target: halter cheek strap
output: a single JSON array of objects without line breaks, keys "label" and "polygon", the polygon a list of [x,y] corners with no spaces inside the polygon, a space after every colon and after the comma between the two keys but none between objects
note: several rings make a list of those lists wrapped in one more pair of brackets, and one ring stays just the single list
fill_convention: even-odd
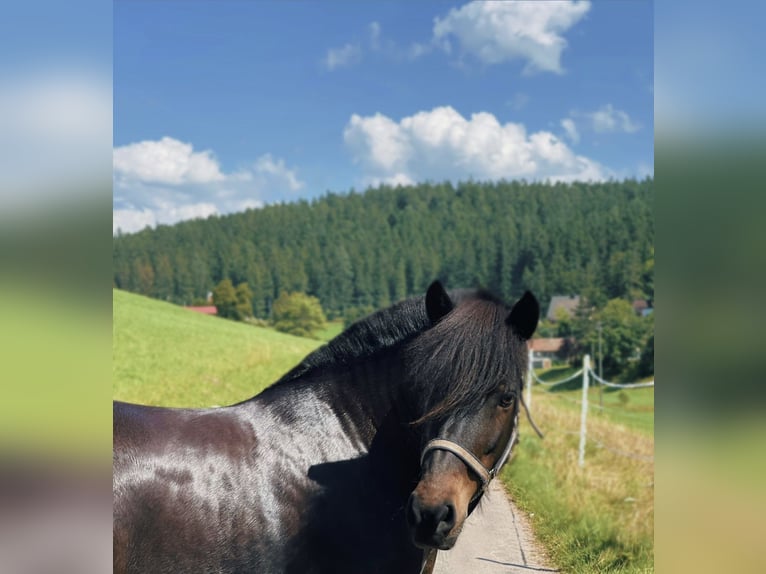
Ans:
[{"label": "halter cheek strap", "polygon": [[448,439],[439,438],[429,441],[426,445],[421,456],[421,467],[427,455],[434,450],[443,450],[451,453],[458,457],[464,464],[478,476],[482,484],[480,489],[476,492],[472,500],[485,492],[491,482],[505,463],[510,455],[512,448],[516,441],[518,436],[517,429],[518,413],[514,420],[514,429],[506,445],[502,454],[495,464],[491,469],[487,469],[479,459],[474,454],[457,443]]}]

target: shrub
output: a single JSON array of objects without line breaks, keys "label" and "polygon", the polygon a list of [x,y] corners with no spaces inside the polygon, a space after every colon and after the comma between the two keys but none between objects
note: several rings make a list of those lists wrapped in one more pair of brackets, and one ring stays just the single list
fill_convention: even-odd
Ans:
[{"label": "shrub", "polygon": [[274,302],[272,312],[272,318],[275,329],[293,335],[305,337],[311,337],[326,324],[326,319],[319,300],[315,297],[299,292],[291,293],[283,292]]}]

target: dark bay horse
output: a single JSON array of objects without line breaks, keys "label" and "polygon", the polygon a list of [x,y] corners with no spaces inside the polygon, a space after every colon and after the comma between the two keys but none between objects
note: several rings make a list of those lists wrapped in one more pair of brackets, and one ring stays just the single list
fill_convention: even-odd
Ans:
[{"label": "dark bay horse", "polygon": [[511,309],[489,293],[479,290],[447,292],[435,281],[423,297],[407,300],[363,319],[306,358],[278,382],[251,399],[229,407],[206,409],[172,409],[114,403],[114,572],[167,573],[414,573],[431,570],[437,549],[449,550],[455,543],[467,516],[477,505],[491,479],[506,460],[515,439],[521,390],[527,363],[525,342],[536,329],[540,309],[534,296],[527,292]]}]

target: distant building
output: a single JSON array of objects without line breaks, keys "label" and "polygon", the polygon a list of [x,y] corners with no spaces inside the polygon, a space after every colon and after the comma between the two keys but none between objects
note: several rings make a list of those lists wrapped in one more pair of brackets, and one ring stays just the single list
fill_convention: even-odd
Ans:
[{"label": "distant building", "polygon": [[184,308],[189,310],[207,315],[211,315],[213,316],[217,315],[217,310],[215,306],[185,306]]},{"label": "distant building", "polygon": [[573,317],[577,308],[580,304],[580,295],[575,295],[565,296],[557,295],[552,297],[546,317],[550,321],[556,321],[560,308],[567,313],[569,317]]},{"label": "distant building", "polygon": [[632,302],[632,306],[636,314],[641,317],[645,317],[653,312],[653,309],[648,301],[639,299],[637,299]]},{"label": "distant building", "polygon": [[634,311],[637,315],[642,316],[644,311],[649,308],[647,301],[642,299],[637,299],[632,301],[632,306]]},{"label": "distant building", "polygon": [[532,358],[533,368],[551,368],[553,360],[566,361],[573,347],[573,340],[570,338],[560,338],[534,338],[528,341],[528,348],[532,353]]}]

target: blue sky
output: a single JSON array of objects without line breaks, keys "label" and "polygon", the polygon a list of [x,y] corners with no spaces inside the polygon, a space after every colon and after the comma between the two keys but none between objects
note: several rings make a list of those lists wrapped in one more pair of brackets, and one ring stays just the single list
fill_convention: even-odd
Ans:
[{"label": "blue sky", "polygon": [[520,178],[561,180],[642,177],[653,172],[653,9],[650,1],[489,3],[403,2],[119,2],[114,3],[114,226],[130,232],[151,225],[319,195],[329,190],[341,192],[383,182],[406,184],[423,180]]}]

